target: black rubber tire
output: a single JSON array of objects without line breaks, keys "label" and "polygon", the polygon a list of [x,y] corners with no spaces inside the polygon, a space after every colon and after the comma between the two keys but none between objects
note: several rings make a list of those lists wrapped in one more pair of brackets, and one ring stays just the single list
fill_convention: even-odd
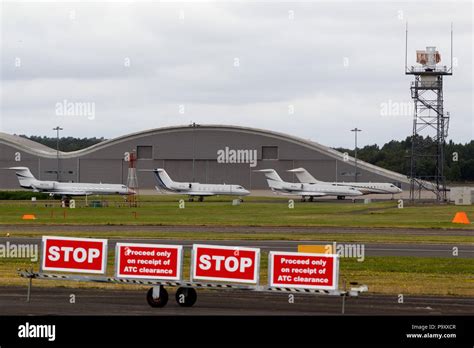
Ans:
[{"label": "black rubber tire", "polygon": [[[181,287],[177,289],[175,297],[177,304],[182,307],[191,307],[196,303],[197,297],[197,293],[195,289],[190,287]],[[182,302],[182,295],[184,295],[184,302]]]},{"label": "black rubber tire", "polygon": [[153,298],[153,288],[150,288],[147,293],[146,298],[149,305],[154,308],[161,308],[165,306],[168,302],[168,293],[166,289],[162,286],[160,286],[160,297],[156,299]]}]

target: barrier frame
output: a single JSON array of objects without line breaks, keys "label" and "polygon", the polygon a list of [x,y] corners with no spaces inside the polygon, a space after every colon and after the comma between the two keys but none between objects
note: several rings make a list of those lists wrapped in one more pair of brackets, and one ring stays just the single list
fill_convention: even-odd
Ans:
[{"label": "barrier frame", "polygon": [[[344,280],[344,290],[339,289],[339,257],[335,256],[335,273],[337,277],[336,287],[333,289],[328,289],[287,286],[272,286],[270,282],[266,285],[260,285],[260,272],[261,248],[237,247],[233,248],[237,250],[254,249],[258,249],[256,259],[259,262],[255,265],[256,273],[256,283],[248,283],[236,281],[232,283],[218,282],[195,281],[193,278],[194,258],[194,246],[208,246],[205,244],[195,244],[191,247],[190,272],[190,281],[183,280],[183,269],[185,246],[181,246],[179,254],[180,280],[152,279],[128,277],[117,277],[117,271],[118,263],[117,259],[118,243],[115,247],[114,276],[98,275],[94,275],[45,273],[41,267],[43,260],[40,260],[40,268],[39,272],[34,272],[33,269],[18,269],[18,276],[28,279],[27,302],[31,300],[32,279],[43,280],[57,280],[87,282],[151,286],[146,298],[151,307],[161,307],[165,306],[168,300],[168,295],[164,287],[178,287],[177,291],[188,294],[190,289],[194,298],[186,305],[179,305],[189,307],[193,305],[197,298],[195,289],[212,289],[235,290],[274,293],[294,293],[312,295],[317,295],[338,296],[342,298],[342,314],[345,314],[345,297],[357,297],[362,293],[368,291],[368,286],[355,283],[349,283],[352,285],[360,285],[357,287],[353,287],[347,290],[347,282]],[[269,282],[272,275],[273,264],[270,262],[272,252],[273,251],[269,251],[268,278]],[[156,305],[153,300],[161,300],[161,290],[164,290],[164,304]],[[44,260],[44,242],[42,238],[41,245],[41,256]],[[135,244],[140,245],[141,243],[124,242],[119,244]],[[108,250],[108,240],[106,239],[105,249]],[[167,246],[165,244],[152,244],[147,245]],[[151,293],[152,303],[148,298],[149,293]],[[274,251],[276,253],[285,253],[287,252]],[[216,247],[216,245],[208,245],[211,247]],[[321,255],[328,256],[326,253]],[[224,248],[229,246],[220,246]],[[312,256],[319,254],[310,254]],[[107,256],[103,259],[107,260]]]}]

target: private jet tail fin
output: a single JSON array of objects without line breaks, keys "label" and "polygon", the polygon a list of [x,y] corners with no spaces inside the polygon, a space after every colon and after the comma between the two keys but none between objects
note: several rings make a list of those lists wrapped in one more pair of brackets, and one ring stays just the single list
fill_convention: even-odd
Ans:
[{"label": "private jet tail fin", "polygon": [[263,169],[259,170],[255,170],[255,172],[261,172],[265,173],[267,180],[271,180],[279,182],[281,182],[283,181],[278,174],[274,169]]},{"label": "private jet tail fin", "polygon": [[255,170],[255,172],[260,172],[264,173],[268,184],[271,189],[280,189],[283,183],[284,183],[280,176],[278,174],[274,169],[263,169],[261,170]]},{"label": "private jet tail fin", "polygon": [[32,188],[32,183],[37,180],[36,179],[31,172],[28,167],[10,167],[4,169],[14,170],[17,177],[19,181],[21,187],[26,188]]},{"label": "private jet tail fin", "polygon": [[170,177],[165,170],[161,168],[158,168],[154,170],[153,171],[157,179],[158,185],[162,190],[164,190],[168,191],[172,190],[172,186],[174,182]]},{"label": "private jet tail fin", "polygon": [[295,168],[297,169],[288,170],[288,172],[294,173],[299,181],[302,183],[315,183],[320,182],[320,181],[314,178],[306,169],[302,168]]}]

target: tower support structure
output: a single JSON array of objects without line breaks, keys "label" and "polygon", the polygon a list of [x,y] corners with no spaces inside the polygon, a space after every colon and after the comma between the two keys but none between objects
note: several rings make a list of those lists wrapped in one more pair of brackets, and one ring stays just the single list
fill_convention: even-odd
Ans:
[{"label": "tower support structure", "polygon": [[[432,72],[428,74],[422,74],[414,72],[415,80],[411,85],[411,96],[414,102],[413,128],[412,130],[410,164],[410,199],[415,201],[418,191],[418,197],[423,189],[434,192],[437,201],[447,201],[446,188],[446,179],[444,174],[445,150],[446,139],[448,135],[449,121],[449,113],[444,113],[443,96],[443,74],[439,72]],[[429,170],[433,174],[425,175]],[[419,174],[424,171],[423,175]]]},{"label": "tower support structure", "polygon": [[[451,30],[451,67],[437,65],[442,59],[436,47],[430,46],[423,50],[416,50],[416,61],[420,65],[408,67],[405,53],[405,74],[414,76],[410,89],[414,104],[409,176],[410,182],[410,201],[421,197],[422,190],[432,191],[437,202],[447,202],[447,193],[446,178],[444,172],[446,139],[448,135],[449,121],[450,115],[444,111],[443,86],[443,78],[452,74],[452,28]],[[408,40],[408,31],[406,31],[406,43]]]},{"label": "tower support structure", "polygon": [[131,151],[129,154],[129,164],[127,180],[127,187],[136,192],[127,196],[127,200],[130,207],[137,207],[138,205],[139,192],[138,183],[136,164],[137,157],[135,151]]}]

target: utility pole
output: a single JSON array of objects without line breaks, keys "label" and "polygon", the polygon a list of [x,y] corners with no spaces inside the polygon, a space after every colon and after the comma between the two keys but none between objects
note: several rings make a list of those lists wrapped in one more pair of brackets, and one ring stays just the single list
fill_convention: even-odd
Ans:
[{"label": "utility pole", "polygon": [[358,170],[357,161],[357,133],[362,131],[363,130],[359,129],[357,127],[351,130],[351,131],[355,133],[355,157],[354,155],[355,161],[355,175],[354,173],[355,178],[355,182],[357,182],[358,181],[357,176],[357,168]]},{"label": "utility pole", "polygon": [[58,182],[59,180],[60,165],[59,158],[59,131],[63,130],[64,129],[58,126],[52,129],[57,132],[57,142],[56,146],[57,154],[57,174],[56,178]]}]

